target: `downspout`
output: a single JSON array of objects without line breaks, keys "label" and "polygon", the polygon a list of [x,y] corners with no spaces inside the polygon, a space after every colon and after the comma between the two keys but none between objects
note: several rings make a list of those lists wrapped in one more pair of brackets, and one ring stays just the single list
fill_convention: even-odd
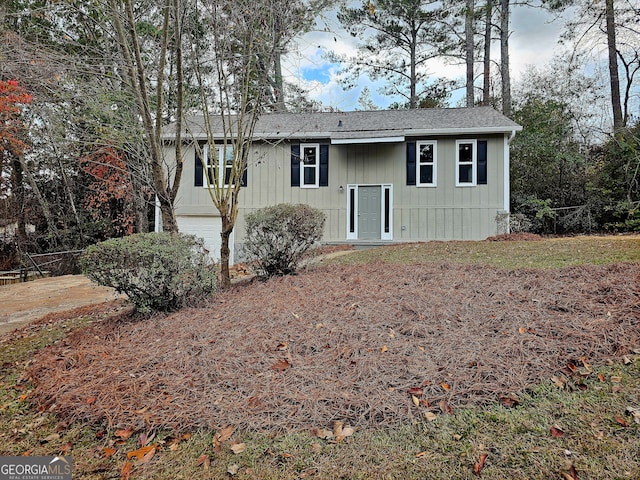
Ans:
[{"label": "downspout", "polygon": [[[516,134],[516,130],[514,128],[509,135],[505,133],[504,150],[504,186],[503,190],[504,194],[503,201],[503,208],[504,212],[508,215],[510,214],[510,159],[509,146]],[[507,222],[507,232],[505,233],[510,233],[509,222]]]}]

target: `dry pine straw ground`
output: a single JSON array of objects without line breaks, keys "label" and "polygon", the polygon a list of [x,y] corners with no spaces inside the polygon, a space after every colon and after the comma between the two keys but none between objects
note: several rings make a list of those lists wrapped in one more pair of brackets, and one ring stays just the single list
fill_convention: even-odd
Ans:
[{"label": "dry pine straw ground", "polygon": [[640,344],[640,263],[579,267],[554,270],[504,270],[483,266],[428,264],[405,266],[378,263],[361,266],[321,266],[297,275],[251,283],[217,295],[209,307],[140,319],[123,316],[96,323],[45,349],[36,359],[31,374],[37,385],[33,398],[40,408],[57,412],[67,421],[80,420],[122,428],[165,427],[183,431],[201,427],[217,428],[228,423],[246,429],[276,431],[326,426],[339,419],[356,426],[388,425],[421,417],[428,411],[441,412],[469,403],[484,404],[544,381],[568,365],[575,368],[625,354]]}]

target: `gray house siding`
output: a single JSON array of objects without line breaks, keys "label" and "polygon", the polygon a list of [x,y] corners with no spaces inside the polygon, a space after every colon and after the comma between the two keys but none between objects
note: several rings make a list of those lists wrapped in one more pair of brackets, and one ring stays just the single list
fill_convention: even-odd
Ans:
[{"label": "gray house siding", "polygon": [[[498,233],[497,215],[508,209],[508,141],[521,127],[491,110],[471,109],[477,124],[458,129],[449,124],[441,128],[435,124],[422,129],[416,127],[419,115],[436,115],[440,123],[452,115],[450,122],[465,122],[468,116],[460,108],[451,111],[411,112],[407,114],[414,124],[411,128],[399,129],[402,125],[393,124],[393,130],[343,131],[342,125],[349,125],[350,118],[364,123],[369,117],[363,112],[339,114],[340,126],[331,131],[332,117],[327,114],[312,114],[307,118],[306,135],[287,132],[280,138],[271,138],[268,133],[259,134],[249,150],[247,173],[247,186],[242,188],[239,198],[239,213],[234,233],[236,260],[240,258],[245,229],[245,215],[253,210],[280,203],[302,203],[321,209],[327,216],[323,242],[371,242],[367,228],[381,228],[377,241],[400,242],[439,240],[479,240]],[[183,174],[175,209],[179,222],[193,230],[200,224],[215,223],[217,215],[206,188],[195,186],[196,166],[195,148],[185,145]],[[292,146],[306,143],[324,145],[328,148],[328,185],[309,189],[292,185]],[[486,183],[479,182],[472,186],[456,186],[458,141],[475,141],[476,153],[482,142],[486,142]],[[436,151],[435,186],[407,185],[407,144],[432,141]],[[270,124],[262,132],[273,132],[282,126],[279,122],[291,122],[298,118],[290,114],[282,116],[264,116]],[[398,112],[386,112],[379,119],[402,118]],[[488,113],[491,119],[491,126],[483,130],[482,121]],[[379,227],[366,223],[380,214]],[[380,199],[379,213],[363,211],[374,207]],[[359,202],[367,203],[368,207],[360,207]],[[477,162],[474,167],[477,175],[479,166]]]}]

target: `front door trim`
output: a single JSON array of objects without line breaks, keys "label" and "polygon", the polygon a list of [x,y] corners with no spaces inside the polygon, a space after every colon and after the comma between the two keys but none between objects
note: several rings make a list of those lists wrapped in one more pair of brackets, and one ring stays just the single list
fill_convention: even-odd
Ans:
[{"label": "front door trim", "polygon": [[346,221],[347,240],[358,240],[358,214],[359,210],[358,201],[358,187],[373,186],[381,187],[381,219],[380,224],[381,226],[380,239],[386,241],[393,240],[393,184],[347,184],[346,193],[346,206],[347,210]]}]

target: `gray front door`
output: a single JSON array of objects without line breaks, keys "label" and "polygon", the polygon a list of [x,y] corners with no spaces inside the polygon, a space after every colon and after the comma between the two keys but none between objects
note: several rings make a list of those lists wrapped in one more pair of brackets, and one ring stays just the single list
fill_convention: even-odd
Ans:
[{"label": "gray front door", "polygon": [[381,186],[358,186],[358,239],[381,239]]}]

